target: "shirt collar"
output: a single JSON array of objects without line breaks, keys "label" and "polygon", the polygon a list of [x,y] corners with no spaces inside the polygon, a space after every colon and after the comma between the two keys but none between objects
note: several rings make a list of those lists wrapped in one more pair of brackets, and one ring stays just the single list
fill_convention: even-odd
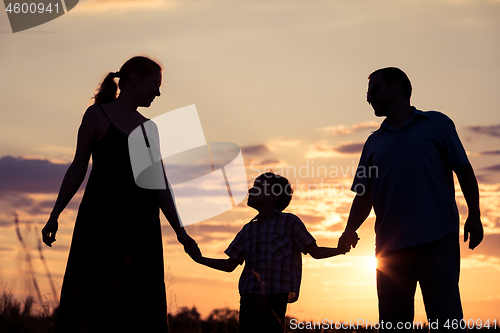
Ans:
[{"label": "shirt collar", "polygon": [[[412,107],[411,107],[413,111],[412,117],[402,126],[404,127],[410,124],[414,120],[416,116],[419,117],[424,117],[429,118],[429,116],[424,112],[415,108],[413,105]],[[389,124],[386,117],[382,123],[379,129],[379,130],[383,130],[381,129],[384,128],[395,132],[394,128],[391,126]]]},{"label": "shirt collar", "polygon": [[278,209],[274,209],[266,218],[265,220],[259,219],[257,214],[250,222],[256,222],[260,221],[261,222],[265,222],[283,213]]}]

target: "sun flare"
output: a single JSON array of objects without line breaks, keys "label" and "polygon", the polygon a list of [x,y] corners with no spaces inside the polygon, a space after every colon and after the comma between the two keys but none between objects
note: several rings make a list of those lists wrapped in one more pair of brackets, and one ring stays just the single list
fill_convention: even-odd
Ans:
[{"label": "sun flare", "polygon": [[377,258],[375,257],[368,257],[368,266],[370,269],[371,270],[376,270],[377,266]]}]

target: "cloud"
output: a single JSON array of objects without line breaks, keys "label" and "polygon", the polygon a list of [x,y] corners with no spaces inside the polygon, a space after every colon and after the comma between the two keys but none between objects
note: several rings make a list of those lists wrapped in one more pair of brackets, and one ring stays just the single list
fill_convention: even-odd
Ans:
[{"label": "cloud", "polygon": [[306,225],[310,225],[319,224],[326,219],[325,218],[324,216],[319,216],[304,214],[300,214],[300,218]]},{"label": "cloud", "polygon": [[483,170],[489,171],[498,172],[500,171],[500,164],[496,165],[495,165],[488,167],[484,168]]},{"label": "cloud", "polygon": [[69,164],[57,164],[48,160],[40,159],[31,159],[20,157],[5,156],[0,159],[0,193],[11,191],[17,192],[40,193],[58,193],[61,183]]},{"label": "cloud", "polygon": [[34,205],[35,203],[34,199],[22,193],[18,195],[12,195],[8,196],[7,200],[13,208],[19,208],[30,207]]},{"label": "cloud", "polygon": [[335,146],[331,146],[320,141],[320,142],[309,146],[305,154],[305,158],[315,158],[342,157],[348,155],[356,155],[361,153],[364,143],[362,142],[340,142]]},{"label": "cloud", "polygon": [[217,233],[218,234],[228,234],[233,236],[241,230],[244,224],[237,223],[233,223],[213,224],[206,223],[204,224],[195,224],[190,228],[190,232],[197,235]]},{"label": "cloud", "polygon": [[476,178],[479,183],[486,184],[496,184],[497,182],[497,181],[496,177],[492,177],[491,175],[481,174],[476,174]]},{"label": "cloud", "polygon": [[[243,227],[245,223],[249,222],[253,215],[250,215],[247,220],[240,220],[235,223],[212,224],[214,222],[206,221],[189,225],[189,234],[200,244],[224,244],[225,247],[233,240],[236,235]],[[163,236],[167,239],[167,243],[176,243],[177,241],[176,237],[169,225],[163,225],[162,230]]]},{"label": "cloud", "polygon": [[[55,200],[48,200],[37,203],[38,204],[31,206],[33,207],[25,212],[31,215],[37,215],[44,214],[49,215],[52,210],[54,206],[55,202]],[[76,200],[73,200],[69,202],[65,208],[65,210],[78,210],[80,203],[80,199]]]},{"label": "cloud", "polygon": [[242,153],[245,155],[261,155],[271,151],[269,149],[266,145],[262,144],[257,144],[259,145],[243,146],[241,149]]},{"label": "cloud", "polygon": [[479,268],[491,269],[495,270],[500,271],[500,258],[496,257],[490,257],[479,254],[474,254],[467,257],[461,259],[461,269],[473,269],[475,270]]},{"label": "cloud", "polygon": [[206,161],[197,165],[181,164],[171,164],[164,161],[164,166],[167,177],[170,184],[174,185],[186,182],[206,175],[212,173],[212,166],[210,161]]},{"label": "cloud", "polygon": [[327,132],[332,135],[345,135],[350,134],[361,131],[366,130],[372,129],[375,130],[379,128],[380,124],[375,121],[366,121],[364,122],[355,124],[351,126],[340,125],[336,126],[331,126],[325,127],[318,129],[321,131]]},{"label": "cloud", "polygon": [[267,172],[272,171],[279,174],[283,174],[283,169],[287,168],[287,163],[282,160],[278,159],[269,158],[264,160],[256,159],[245,160],[245,164],[246,168],[247,178],[249,182],[253,182],[254,179],[261,174]]},{"label": "cloud", "polygon": [[[272,140],[271,142],[273,146],[278,146],[292,148],[297,146],[302,142],[299,140],[291,140],[275,139],[277,140]],[[273,149],[273,147],[270,148]]]},{"label": "cloud", "polygon": [[476,154],[480,156],[485,155],[500,155],[500,150],[496,150],[492,151],[487,151],[479,152]]},{"label": "cloud", "polygon": [[14,224],[12,223],[14,222],[10,221],[0,220],[0,228],[3,227],[8,227]]},{"label": "cloud", "polygon": [[333,148],[336,152],[343,154],[357,154],[361,153],[364,143],[358,143],[360,142],[356,143],[341,143]]},{"label": "cloud", "polygon": [[500,248],[498,245],[500,242],[500,234],[489,234],[484,236],[482,243],[473,251],[467,250],[469,251],[461,251],[466,256],[477,254],[482,254],[487,256],[491,256],[500,258]]},{"label": "cloud", "polygon": [[479,126],[468,126],[467,128],[472,131],[478,133],[492,136],[496,137],[500,137],[500,123],[499,125]]},{"label": "cloud", "polygon": [[[258,145],[244,146],[241,149],[244,156],[244,160],[248,178],[252,180],[263,172],[265,172],[282,168],[286,164],[283,160],[275,158],[272,153],[274,149],[268,144],[256,144]],[[273,141],[272,145],[278,145],[290,147],[301,142],[299,141]]]}]

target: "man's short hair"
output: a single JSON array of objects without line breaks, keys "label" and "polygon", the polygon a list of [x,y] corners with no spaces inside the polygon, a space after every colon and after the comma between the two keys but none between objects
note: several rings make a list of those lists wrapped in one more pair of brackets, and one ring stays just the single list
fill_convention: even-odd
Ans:
[{"label": "man's short hair", "polygon": [[410,99],[412,92],[412,86],[410,81],[408,77],[401,69],[394,67],[388,67],[386,68],[378,69],[369,75],[368,79],[371,79],[376,73],[381,73],[388,84],[391,84],[398,79],[402,82],[402,91],[405,96]]},{"label": "man's short hair", "polygon": [[289,204],[292,198],[293,190],[290,183],[288,179],[271,171],[272,172],[267,172],[260,175],[254,180],[265,181],[269,182],[271,194],[277,195],[279,198],[274,204],[275,208],[283,211]]}]

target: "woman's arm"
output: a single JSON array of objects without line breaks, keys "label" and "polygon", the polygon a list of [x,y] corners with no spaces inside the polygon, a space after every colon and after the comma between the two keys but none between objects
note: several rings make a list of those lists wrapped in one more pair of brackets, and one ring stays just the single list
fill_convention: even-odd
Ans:
[{"label": "woman's arm", "polygon": [[55,240],[55,236],[58,229],[58,219],[61,213],[76,193],[85,178],[91,154],[91,147],[95,139],[95,133],[98,115],[94,107],[90,107],[83,117],[82,122],[78,131],[77,145],[74,160],[70,165],[63,179],[57,199],[48,221],[42,231],[43,242],[50,247]]},{"label": "woman's arm", "polygon": [[199,260],[201,257],[201,253],[197,244],[187,233],[182,225],[175,203],[173,191],[168,181],[162,161],[159,132],[156,124],[152,121],[147,121],[148,126],[145,126],[147,137],[148,135],[150,145],[154,146],[157,151],[163,174],[163,180],[167,189],[159,189],[159,199],[160,209],[176,234],[178,240],[184,247],[185,252],[195,261]]},{"label": "woman's arm", "polygon": [[201,253],[199,248],[197,244],[187,233],[184,228],[181,224],[179,215],[178,214],[171,188],[165,175],[165,180],[167,188],[163,190],[159,190],[160,207],[164,215],[173,229],[177,236],[178,241],[183,245],[185,251],[193,260],[198,261],[201,257]]}]

